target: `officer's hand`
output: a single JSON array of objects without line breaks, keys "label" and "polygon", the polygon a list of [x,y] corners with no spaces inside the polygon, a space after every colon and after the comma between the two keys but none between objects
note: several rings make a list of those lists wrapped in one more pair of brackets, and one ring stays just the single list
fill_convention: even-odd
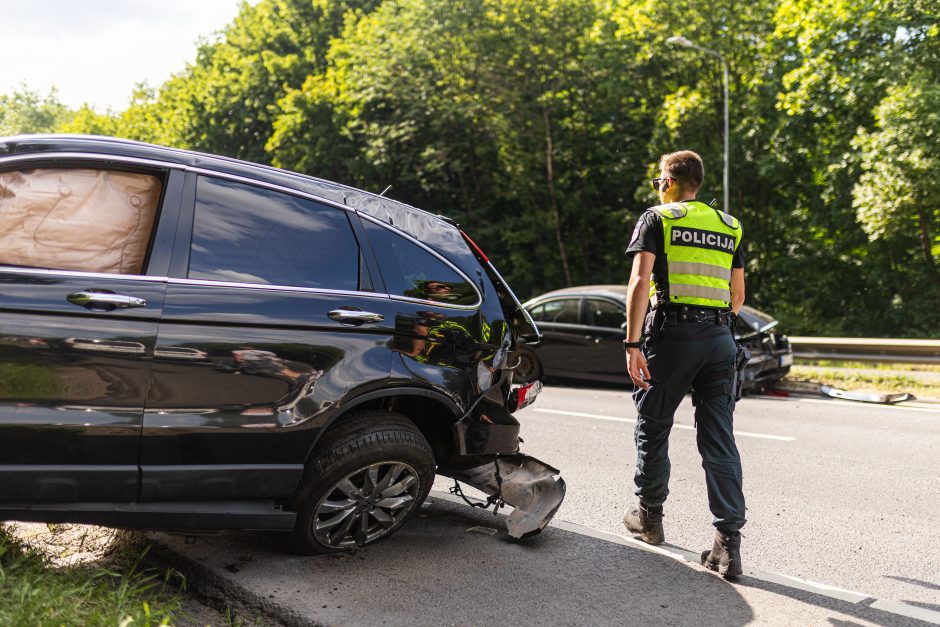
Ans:
[{"label": "officer's hand", "polygon": [[638,348],[626,348],[627,369],[629,376],[635,385],[644,389],[648,389],[651,376],[649,372],[646,358]]}]

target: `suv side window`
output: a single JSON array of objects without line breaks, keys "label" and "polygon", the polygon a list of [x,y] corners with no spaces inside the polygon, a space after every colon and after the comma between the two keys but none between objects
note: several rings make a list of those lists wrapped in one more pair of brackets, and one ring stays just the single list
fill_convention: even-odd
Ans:
[{"label": "suv side window", "polygon": [[596,327],[617,328],[623,328],[623,324],[626,322],[625,309],[612,301],[604,299],[587,299],[587,307],[589,320],[588,324]]},{"label": "suv side window", "polygon": [[113,274],[142,274],[163,186],[161,177],[152,174],[93,168],[37,168],[0,172],[0,264],[8,265]]},{"label": "suv side window", "polygon": [[431,253],[390,229],[380,226],[368,220],[362,220],[368,239],[377,256],[386,285],[389,294],[439,302],[443,304],[464,305],[475,305],[479,298],[477,291],[462,276]]},{"label": "suv side window", "polygon": [[195,279],[354,291],[359,287],[360,256],[358,244],[345,211],[279,192],[216,178],[200,177],[197,186],[194,222],[188,277]]},{"label": "suv side window", "polygon": [[580,299],[556,299],[540,305],[534,308],[531,312],[534,319],[538,322],[542,322],[572,324],[579,324]]}]

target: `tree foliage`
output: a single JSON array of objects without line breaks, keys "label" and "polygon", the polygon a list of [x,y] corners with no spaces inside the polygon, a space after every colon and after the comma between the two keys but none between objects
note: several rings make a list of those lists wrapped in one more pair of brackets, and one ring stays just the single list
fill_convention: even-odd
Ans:
[{"label": "tree foliage", "polygon": [[0,135],[9,135],[33,133],[47,133],[52,132],[71,116],[68,108],[58,102],[54,89],[46,96],[22,86],[9,95],[0,95]]},{"label": "tree foliage", "polygon": [[218,38],[201,44],[194,62],[158,88],[138,87],[128,109],[115,115],[71,110],[25,90],[0,98],[0,133],[64,131],[115,135],[249,159],[381,191],[391,184],[390,196],[456,218],[475,236],[522,297],[570,284],[624,282],[629,269],[623,253],[635,219],[655,200],[647,184],[660,154],[683,148],[697,150],[707,162],[703,201],[722,198],[722,72],[713,56],[667,44],[668,37],[682,35],[726,59],[730,77],[730,208],[745,224],[749,301],[776,314],[790,331],[808,334],[935,336],[940,325],[940,291],[936,269],[940,232],[940,21],[934,0],[678,0],[668,3],[649,0],[263,0],[247,5]]}]

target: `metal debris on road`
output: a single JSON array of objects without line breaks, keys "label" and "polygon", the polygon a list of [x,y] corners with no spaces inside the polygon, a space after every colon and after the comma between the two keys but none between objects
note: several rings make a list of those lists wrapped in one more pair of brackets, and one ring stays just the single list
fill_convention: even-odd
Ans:
[{"label": "metal debris on road", "polygon": [[916,400],[915,395],[908,393],[895,393],[891,394],[860,391],[848,391],[815,382],[798,380],[785,380],[777,389],[783,392],[789,392],[813,394],[846,400],[859,402],[881,404],[894,404],[906,401]]}]

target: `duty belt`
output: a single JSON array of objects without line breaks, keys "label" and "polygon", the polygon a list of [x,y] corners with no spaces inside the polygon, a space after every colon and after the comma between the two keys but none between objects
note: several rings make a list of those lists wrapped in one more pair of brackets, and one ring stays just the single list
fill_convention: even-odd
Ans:
[{"label": "duty belt", "polygon": [[697,324],[712,323],[720,325],[731,326],[733,318],[733,314],[729,311],[712,308],[707,308],[687,306],[671,307],[665,311],[665,320],[666,324]]}]

